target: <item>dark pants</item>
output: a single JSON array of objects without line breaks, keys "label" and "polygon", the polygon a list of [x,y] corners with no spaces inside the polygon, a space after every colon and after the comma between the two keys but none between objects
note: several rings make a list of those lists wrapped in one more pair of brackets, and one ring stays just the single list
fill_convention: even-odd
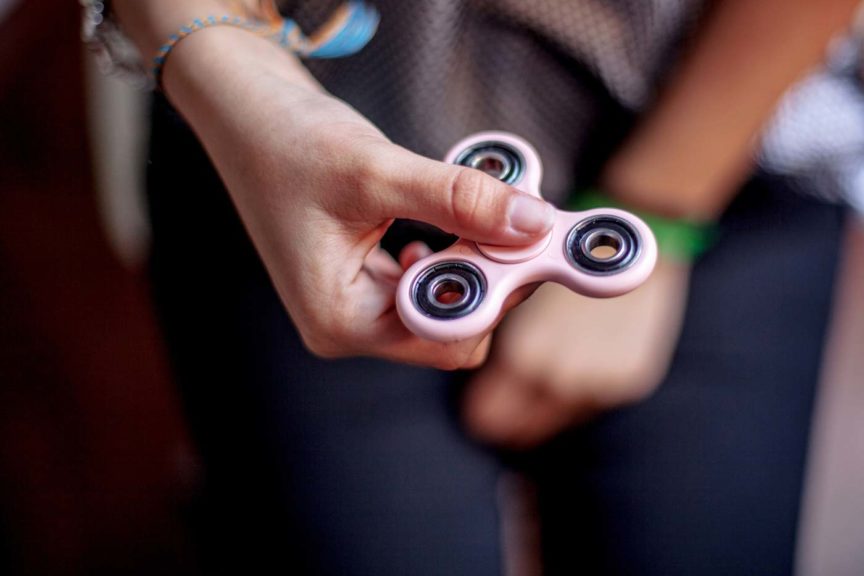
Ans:
[{"label": "dark pants", "polygon": [[566,434],[545,449],[535,465],[544,520],[551,526],[544,545],[550,574],[575,573],[555,567],[569,567],[576,558],[585,568],[584,574],[731,575],[791,574],[810,420],[831,301],[843,211],[797,196],[780,181],[758,178],[746,188],[724,217],[718,245],[695,266],[683,332],[667,379],[652,398],[636,407],[612,413],[592,424]]},{"label": "dark pants", "polygon": [[[192,516],[207,573],[233,573],[276,564],[273,572],[328,574],[418,575],[499,574],[501,569],[496,491],[497,460],[464,438],[454,417],[459,391],[458,376],[373,360],[321,361],[305,351],[212,168],[189,132],[162,102],[156,102],[148,183],[154,232],[153,277],[159,311],[191,429],[204,463],[204,492]],[[728,213],[719,245],[696,266],[684,332],[669,379],[652,399],[565,435],[519,463],[538,481],[544,525],[544,549],[549,573],[624,574],[790,574],[810,412],[832,287],[841,211],[792,195],[777,182],[756,180]]]}]

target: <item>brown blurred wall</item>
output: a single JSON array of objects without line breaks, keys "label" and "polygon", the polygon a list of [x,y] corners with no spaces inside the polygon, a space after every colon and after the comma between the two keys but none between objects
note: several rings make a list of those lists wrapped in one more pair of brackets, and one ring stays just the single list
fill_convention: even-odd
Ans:
[{"label": "brown blurred wall", "polygon": [[143,274],[126,271],[110,253],[103,235],[92,188],[85,124],[78,4],[68,0],[25,0],[0,23],[0,574],[167,574],[193,571],[181,519],[183,507],[194,485],[194,460],[171,385]]}]

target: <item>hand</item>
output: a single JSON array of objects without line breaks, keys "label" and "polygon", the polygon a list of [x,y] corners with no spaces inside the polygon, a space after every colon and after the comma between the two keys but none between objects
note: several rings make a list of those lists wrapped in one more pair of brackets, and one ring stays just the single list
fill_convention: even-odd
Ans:
[{"label": "hand", "polygon": [[[167,62],[164,75],[167,94],[196,131],[225,183],[285,306],[310,350],[321,356],[370,355],[451,369],[478,364],[484,360],[490,339],[483,336],[453,344],[430,343],[417,338],[402,325],[394,309],[395,284],[404,269],[377,248],[379,241],[394,217],[425,221],[461,236],[494,244],[511,245],[536,241],[552,227],[554,208],[477,171],[423,158],[391,143],[369,122],[349,106],[325,93],[295,59],[267,42],[245,32],[225,27],[208,29],[192,35],[179,44]],[[419,256],[416,246],[401,256],[402,264],[409,264]]]},{"label": "hand", "polygon": [[590,299],[573,293],[557,284],[545,284],[526,302],[511,313],[498,332],[492,356],[473,378],[465,398],[464,416],[471,433],[484,441],[516,449],[524,449],[545,441],[572,424],[587,420],[599,412],[640,400],[654,391],[666,374],[678,337],[685,307],[690,266],[665,261],[661,258],[652,276],[643,286],[624,296],[607,300]]}]

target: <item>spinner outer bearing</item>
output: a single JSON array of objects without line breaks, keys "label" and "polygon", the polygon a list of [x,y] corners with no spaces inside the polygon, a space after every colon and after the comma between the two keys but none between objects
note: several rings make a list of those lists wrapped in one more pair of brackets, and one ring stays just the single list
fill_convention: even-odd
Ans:
[{"label": "spinner outer bearing", "polygon": [[[412,300],[416,308],[426,316],[440,320],[461,318],[473,312],[482,302],[486,294],[487,289],[485,277],[478,267],[465,261],[445,261],[433,265],[421,272],[413,282],[412,291]],[[452,302],[441,302],[436,297],[437,288],[445,284],[457,285],[461,288],[458,298]]]}]

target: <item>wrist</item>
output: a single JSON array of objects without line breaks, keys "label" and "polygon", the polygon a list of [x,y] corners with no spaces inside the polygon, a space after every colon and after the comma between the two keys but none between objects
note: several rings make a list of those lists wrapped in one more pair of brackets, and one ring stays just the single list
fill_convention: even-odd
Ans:
[{"label": "wrist", "polygon": [[[613,197],[637,209],[641,209],[665,217],[700,222],[710,222],[716,220],[725,208],[738,188],[746,179],[752,168],[752,157],[751,148],[737,154],[734,162],[728,159],[718,163],[715,157],[704,154],[686,155],[688,143],[671,144],[655,131],[646,129],[650,135],[634,138],[625,145],[606,165],[598,181],[599,186]],[[698,147],[698,143],[689,143],[690,147]]]},{"label": "wrist", "polygon": [[[268,40],[240,28],[221,26],[201,30],[178,44],[165,64],[162,76],[163,89],[170,100],[194,126],[197,119],[220,118],[220,112],[243,110],[245,114],[254,114],[265,107],[275,94],[267,90],[279,90],[278,96],[283,103],[294,91],[297,98],[307,97],[311,93],[321,94],[323,90],[297,58]],[[249,107],[250,102],[256,103],[256,107]]]},{"label": "wrist", "polygon": [[163,92],[199,139],[236,202],[240,202],[238,195],[253,191],[258,194],[270,189],[267,176],[287,160],[277,152],[278,143],[301,137],[304,112],[308,110],[307,102],[319,102],[324,97],[323,92],[296,59],[268,41],[240,29],[221,27],[201,31],[187,38],[167,62],[163,74]]},{"label": "wrist", "polygon": [[710,195],[702,193],[696,186],[690,187],[672,171],[671,176],[662,175],[658,176],[650,171],[641,171],[631,167],[626,170],[616,170],[614,166],[610,166],[600,179],[599,184],[606,194],[636,210],[640,210],[670,219],[680,219],[695,222],[712,222],[722,209],[709,201]]}]

